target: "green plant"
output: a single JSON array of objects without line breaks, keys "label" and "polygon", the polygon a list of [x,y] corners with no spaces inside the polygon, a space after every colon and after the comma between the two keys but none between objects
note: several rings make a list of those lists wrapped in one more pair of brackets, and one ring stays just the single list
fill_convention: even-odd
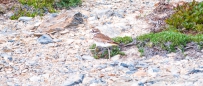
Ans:
[{"label": "green plant", "polygon": [[124,37],[118,37],[112,38],[113,41],[119,44],[121,43],[126,44],[127,44],[133,41],[132,37],[126,36]]},{"label": "green plant", "polygon": [[35,17],[37,15],[43,16],[45,12],[46,13],[48,12],[52,13],[57,11],[53,8],[54,0],[18,0],[22,5],[18,7],[14,7],[16,6],[12,7],[15,8],[15,12],[13,16],[12,15],[10,19],[17,19],[21,16]]},{"label": "green plant", "polygon": [[[187,42],[188,43],[190,39],[190,37],[186,35],[179,32],[175,32],[172,30],[168,30],[170,31],[165,31],[157,33],[152,33],[143,35],[138,37],[137,39],[140,41],[142,41],[151,42],[153,46],[161,46],[161,48],[168,50],[170,51],[168,52],[172,52],[175,51],[175,47],[178,47],[176,46],[180,47],[181,45],[185,46]],[[166,45],[166,43],[171,43],[168,45]]]},{"label": "green plant", "polygon": [[[96,47],[96,44],[92,44],[89,49],[91,50],[91,52],[93,55],[95,59],[104,58],[108,58],[108,52],[107,48],[100,47]],[[125,55],[125,53],[120,51],[120,48],[117,46],[113,46],[111,47],[110,48],[110,56],[112,57],[119,54],[121,55]]]},{"label": "green plant", "polygon": [[96,48],[96,44],[92,44],[90,47],[90,49],[95,49]]},{"label": "green plant", "polygon": [[137,39],[139,42],[137,45],[139,49],[139,52],[141,52],[141,54],[144,54],[144,48],[147,47],[147,48],[156,47],[161,48],[170,52],[174,52],[178,49],[181,49],[183,53],[187,43],[189,43],[194,42],[198,44],[198,48],[201,49],[203,48],[203,22],[203,2],[197,2],[194,0],[193,1],[193,2],[183,4],[182,6],[178,6],[175,9],[176,12],[173,14],[167,19],[165,21],[167,24],[162,32],[145,34],[137,37]]},{"label": "green plant", "polygon": [[151,47],[152,46],[159,46],[163,49],[168,50],[170,52],[174,52],[176,49],[176,47],[182,50],[183,52],[184,50],[184,48],[187,43],[191,42],[195,42],[199,44],[200,45],[202,45],[203,39],[203,34],[193,35],[189,35],[181,33],[176,30],[172,29],[164,31],[157,33],[151,33],[139,36],[138,38],[137,36],[137,40],[143,42],[141,43],[145,42],[144,46],[143,44],[137,47],[143,47],[145,46],[150,47],[146,45],[150,44],[148,43],[152,43]]},{"label": "green plant", "polygon": [[76,6],[81,4],[83,2],[80,0],[60,0],[60,1],[56,3],[56,6],[60,8],[67,8]]},{"label": "green plant", "polygon": [[47,10],[52,11],[53,7],[51,6],[54,4],[54,0],[19,0],[20,3],[24,5],[33,6],[34,8],[38,8],[43,9],[44,7],[51,8]]},{"label": "green plant", "polygon": [[37,15],[42,15],[42,13],[32,12],[25,9],[19,8],[18,11],[19,12],[16,12],[13,16],[12,15],[10,19],[15,20],[13,19],[18,19],[19,17],[24,16],[35,17]]},{"label": "green plant", "polygon": [[138,50],[141,54],[140,56],[143,56],[144,55],[144,51],[143,47],[139,47]]},{"label": "green plant", "polygon": [[169,25],[171,25],[175,27],[181,32],[187,32],[192,31],[196,33],[203,33],[203,22],[202,24],[203,20],[203,2],[197,2],[194,0],[192,1],[194,2],[190,2],[183,4],[185,5],[179,6],[176,8],[175,9],[176,12],[169,17],[171,18],[166,19],[166,23]]}]

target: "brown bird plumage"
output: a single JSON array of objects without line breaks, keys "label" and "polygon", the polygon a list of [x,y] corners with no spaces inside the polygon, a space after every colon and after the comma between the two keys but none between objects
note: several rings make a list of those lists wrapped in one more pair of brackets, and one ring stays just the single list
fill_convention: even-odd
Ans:
[{"label": "brown bird plumage", "polygon": [[[108,44],[109,46],[112,45],[110,46],[117,45],[117,43],[113,42],[111,38],[103,34],[97,29],[93,29],[92,31],[94,34],[94,35],[93,39],[97,42],[103,42],[104,44]],[[106,46],[101,46],[104,47]],[[100,46],[99,44],[98,46]]]},{"label": "brown bird plumage", "polygon": [[108,51],[109,58],[110,60],[110,52],[109,47],[113,46],[117,46],[119,44],[114,43],[111,38],[101,33],[100,30],[96,29],[93,29],[92,31],[94,34],[93,40],[95,41],[96,46],[105,47],[109,50]]}]

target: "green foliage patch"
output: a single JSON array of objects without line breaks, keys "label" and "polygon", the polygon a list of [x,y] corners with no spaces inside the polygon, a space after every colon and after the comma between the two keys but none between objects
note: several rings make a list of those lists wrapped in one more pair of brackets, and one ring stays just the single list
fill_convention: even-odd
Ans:
[{"label": "green foliage patch", "polygon": [[[172,31],[165,31],[157,33],[152,33],[143,35],[138,37],[137,40],[142,41],[147,43],[145,44],[148,44],[148,47],[157,46],[161,46],[161,48],[165,49],[171,51],[169,52],[175,51],[175,47],[178,47],[176,46],[180,47],[185,46],[187,42],[188,43],[190,40],[190,36],[188,36],[179,32],[175,32],[171,30]],[[167,43],[170,43],[170,45],[165,44]],[[148,43],[149,43],[153,43],[149,45]]]},{"label": "green foliage patch", "polygon": [[172,16],[171,14],[170,18],[166,19],[166,23],[169,25],[176,27],[180,32],[184,32],[191,31],[191,30],[196,32],[197,33],[203,33],[203,2],[197,2],[194,0],[192,1],[194,2],[188,2],[181,6],[176,7],[175,10],[176,11]]},{"label": "green foliage patch", "polygon": [[167,19],[165,21],[167,25],[165,27],[166,29],[161,32],[155,33],[151,33],[142,35],[137,37],[137,39],[139,42],[138,47],[140,52],[143,54],[145,46],[146,47],[150,47],[157,48],[157,47],[161,48],[170,52],[175,52],[179,47],[183,52],[185,48],[187,43],[195,42],[196,43],[201,47],[202,47],[203,43],[203,2],[197,2],[194,0],[192,2],[188,2],[180,6],[178,6],[174,9],[175,11],[175,13],[173,14]]},{"label": "green foliage patch", "polygon": [[34,17],[38,15],[43,16],[45,12],[46,13],[50,12],[51,13],[56,12],[55,8],[53,7],[54,1],[55,0],[17,0],[23,5],[16,7],[14,5],[13,10],[15,10],[15,12],[13,16],[12,15],[10,19],[15,20],[13,19],[17,19],[22,16]]},{"label": "green foliage patch", "polygon": [[[96,48],[96,44],[92,44],[94,45],[91,45],[89,49],[91,50],[91,52],[93,55],[95,59],[104,58],[109,58],[108,55],[109,57],[108,53],[108,49],[107,48],[97,47]],[[109,48],[110,52],[110,56],[112,57],[119,54],[121,55],[125,55],[125,53],[123,52],[121,52],[120,48],[117,46],[113,46]]]},{"label": "green foliage patch", "polygon": [[59,8],[65,8],[74,7],[78,5],[81,5],[82,1],[80,0],[60,0],[60,1],[56,3],[56,6]]},{"label": "green foliage patch", "polygon": [[112,38],[113,41],[119,44],[127,44],[133,41],[132,37],[126,36],[124,37],[118,37]]},{"label": "green foliage patch", "polygon": [[[163,31],[158,33],[151,33],[147,34],[137,37],[137,40],[143,42],[145,42],[145,46],[151,47],[155,46],[159,46],[163,49],[168,50],[169,52],[173,52],[176,50],[176,46],[177,47],[184,51],[184,48],[187,43],[191,42],[195,42],[199,44],[201,44],[202,41],[203,43],[203,34],[199,34],[194,36],[195,35],[189,35],[178,32],[174,30],[165,30],[167,31]],[[142,46],[137,46],[140,47]]]},{"label": "green foliage patch", "polygon": [[17,7],[15,6],[14,5],[13,9],[15,12],[13,16],[12,15],[10,19],[15,20],[13,19],[17,19],[22,16],[34,17],[38,15],[42,16],[46,13],[51,13],[56,12],[56,8],[68,8],[72,6],[76,6],[81,4],[83,2],[80,0],[60,0],[57,2],[54,0],[18,0],[22,5]]}]

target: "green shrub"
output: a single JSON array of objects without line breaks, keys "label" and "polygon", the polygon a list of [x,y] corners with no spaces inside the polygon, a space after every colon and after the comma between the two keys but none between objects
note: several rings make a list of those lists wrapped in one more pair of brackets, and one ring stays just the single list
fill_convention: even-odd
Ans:
[{"label": "green shrub", "polygon": [[56,9],[54,8],[56,4],[56,7],[61,8],[68,8],[72,6],[76,6],[81,4],[83,2],[80,0],[59,0],[59,2],[55,2],[55,0],[17,0],[23,5],[19,7],[12,7],[16,9],[14,15],[9,19],[17,19],[22,16],[35,17],[37,15],[43,16],[44,14],[49,12],[50,13],[56,12]]},{"label": "green shrub", "polygon": [[74,7],[81,4],[83,2],[80,0],[60,0],[60,1],[56,3],[56,6],[59,8],[65,8]]},{"label": "green shrub", "polygon": [[[142,35],[138,37],[137,36],[137,40],[143,43],[144,42],[145,42],[144,46],[142,45],[143,46],[139,46],[137,47],[142,47],[146,46],[148,47],[159,46],[163,49],[170,51],[168,52],[173,52],[177,49],[175,48],[178,47],[182,50],[184,51],[184,48],[187,43],[191,42],[195,42],[199,44],[200,45],[202,45],[203,39],[203,34],[193,35],[188,35],[178,32],[177,30],[171,29],[172,30],[168,30],[157,33],[151,33]],[[170,45],[167,45],[167,43],[170,43]]]},{"label": "green shrub", "polygon": [[187,3],[181,6],[179,6],[176,8],[175,9],[176,12],[172,15],[171,14],[170,18],[166,19],[166,23],[169,25],[171,25],[175,27],[181,32],[186,32],[191,30],[196,32],[197,33],[203,33],[203,2],[197,2],[194,0],[192,1],[194,2]]},{"label": "green shrub", "polygon": [[124,37],[118,37],[112,38],[113,41],[119,44],[122,43],[123,44],[127,44],[133,41],[132,37],[126,36]]},{"label": "green shrub", "polygon": [[[186,35],[179,32],[174,32],[176,31],[168,30],[170,31],[165,31],[157,33],[152,33],[143,35],[138,37],[137,40],[144,42],[146,42],[146,44],[152,43],[153,44],[149,44],[151,45],[147,47],[158,46],[159,46],[164,49],[169,50],[169,52],[171,52],[175,51],[175,47],[177,47],[177,46],[182,48],[182,46],[184,46],[190,41],[190,37]],[[169,47],[168,45],[167,47],[166,43],[170,43]]]},{"label": "green shrub", "polygon": [[37,15],[43,16],[45,12],[46,13],[49,12],[51,13],[56,12],[55,8],[53,7],[54,3],[54,0],[18,0],[22,5],[18,7],[15,7],[14,5],[13,10],[15,9],[15,12],[13,16],[12,15],[10,19],[17,19],[22,16],[35,17]]},{"label": "green shrub", "polygon": [[34,8],[38,8],[41,9],[46,8],[44,7],[48,8],[49,12],[53,12],[54,8],[51,6],[54,4],[54,0],[19,0],[20,3],[24,5],[33,6]]},{"label": "green shrub", "polygon": [[144,47],[159,47],[170,52],[175,52],[179,47],[183,52],[187,43],[193,42],[197,43],[200,48],[202,48],[203,44],[203,6],[203,2],[197,2],[194,0],[192,1],[194,2],[188,2],[181,6],[177,6],[174,10],[175,10],[175,13],[173,14],[167,19],[165,21],[167,25],[165,27],[166,29],[161,32],[155,33],[151,33],[142,35],[137,37],[137,39],[139,42],[137,46],[138,46],[140,52],[143,54],[144,50]]}]

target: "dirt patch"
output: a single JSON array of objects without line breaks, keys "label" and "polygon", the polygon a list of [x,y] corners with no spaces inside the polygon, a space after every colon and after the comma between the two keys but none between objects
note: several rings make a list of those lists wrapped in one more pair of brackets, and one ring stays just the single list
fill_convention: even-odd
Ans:
[{"label": "dirt patch", "polygon": [[151,14],[150,14],[145,17],[143,17],[147,22],[148,20],[148,23],[152,26],[148,29],[152,30],[150,31],[155,33],[157,32],[160,32],[165,29],[165,24],[166,26],[165,20],[171,16],[169,15],[172,15],[175,11],[174,12],[172,4],[170,4],[162,0],[162,1],[158,3],[155,5],[156,7]]}]

